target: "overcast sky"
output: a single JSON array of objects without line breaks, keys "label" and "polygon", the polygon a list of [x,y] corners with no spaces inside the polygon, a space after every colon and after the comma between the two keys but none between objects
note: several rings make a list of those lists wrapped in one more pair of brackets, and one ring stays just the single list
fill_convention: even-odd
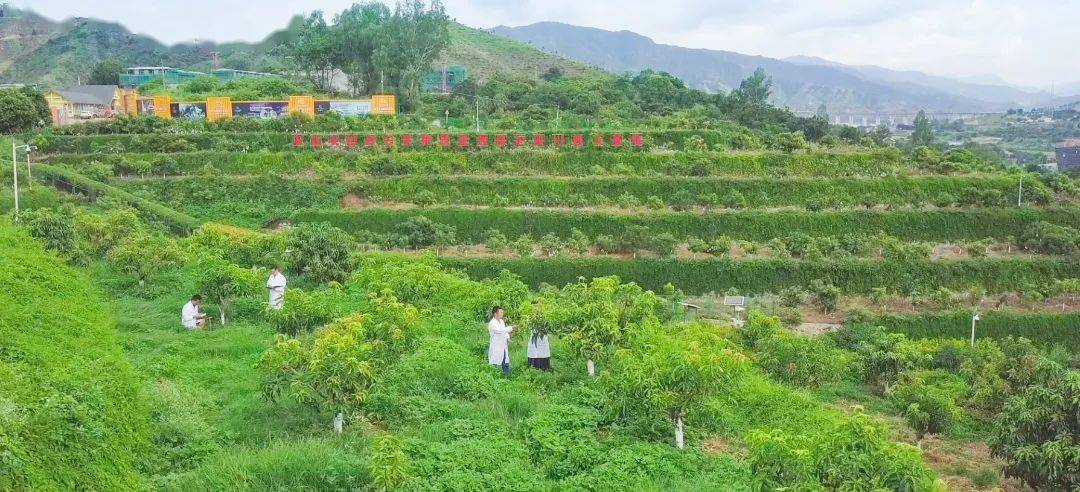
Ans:
[{"label": "overcast sky", "polygon": [[[1075,52],[1080,31],[1080,1],[1072,0],[668,0],[584,1],[580,0],[444,0],[449,16],[469,26],[521,25],[548,20],[607,29],[636,31],[662,43],[689,47],[725,50],[780,58],[795,55],[817,56],[849,64],[869,64],[963,77],[997,76],[1013,83],[1046,88],[1052,83],[1080,82],[1080,56]],[[121,22],[132,30],[170,43],[198,39],[255,41],[284,26],[292,15],[317,9],[335,13],[352,4],[354,0],[8,0],[17,7],[28,7],[55,20],[80,15]]]}]

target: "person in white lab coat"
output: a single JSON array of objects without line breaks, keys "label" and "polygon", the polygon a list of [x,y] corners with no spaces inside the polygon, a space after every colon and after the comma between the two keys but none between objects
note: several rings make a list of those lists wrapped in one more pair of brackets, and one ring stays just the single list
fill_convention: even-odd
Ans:
[{"label": "person in white lab coat", "polygon": [[493,309],[493,315],[488,324],[489,337],[488,358],[489,365],[500,366],[505,376],[509,376],[510,370],[510,364],[508,347],[510,337],[515,327],[505,325],[503,308],[496,305]]},{"label": "person in white lab coat", "polygon": [[200,295],[195,295],[182,307],[181,320],[181,324],[183,328],[191,330],[206,327],[206,316],[200,312],[199,308],[202,299]]},{"label": "person in white lab coat", "polygon": [[269,308],[272,310],[280,310],[283,306],[287,281],[286,277],[282,274],[279,267],[275,266],[271,270],[270,275],[267,281],[266,285],[269,295]]},{"label": "person in white lab coat", "polygon": [[529,340],[527,347],[527,355],[528,365],[539,370],[546,371],[551,371],[550,359],[551,355],[548,335],[532,331]]}]

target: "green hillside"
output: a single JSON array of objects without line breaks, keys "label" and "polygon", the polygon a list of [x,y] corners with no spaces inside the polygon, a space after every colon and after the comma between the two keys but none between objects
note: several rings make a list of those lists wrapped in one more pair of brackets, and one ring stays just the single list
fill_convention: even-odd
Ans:
[{"label": "green hillside", "polygon": [[496,74],[530,78],[536,78],[554,67],[570,76],[603,73],[599,70],[534,48],[525,43],[492,34],[484,30],[471,28],[457,23],[450,23],[450,47],[436,66],[451,65],[464,66],[471,77],[481,80],[487,79]]},{"label": "green hillside", "polygon": [[[33,83],[56,87],[75,84],[80,76],[85,80],[96,63],[108,59],[118,59],[124,66],[161,65],[201,71],[211,71],[211,52],[219,52],[222,67],[276,72],[284,69],[283,61],[271,54],[275,47],[292,41],[303,18],[297,16],[286,26],[257,43],[234,42],[219,44],[209,41],[192,44],[166,45],[148,36],[133,33],[120,24],[85,18],[75,18],[57,23],[29,11],[12,11],[12,17],[0,18],[0,82]],[[460,65],[465,67],[470,75],[482,79],[498,74],[526,77],[537,77],[554,67],[569,76],[601,72],[586,65],[535,49],[526,44],[452,22],[450,26],[450,47],[434,66]]]},{"label": "green hillside", "polygon": [[138,474],[149,445],[147,413],[135,375],[119,349],[112,315],[106,310],[102,297],[85,276],[73,270],[22,231],[0,223],[0,281],[4,286],[5,303],[0,304],[0,490],[132,490],[139,481]]}]

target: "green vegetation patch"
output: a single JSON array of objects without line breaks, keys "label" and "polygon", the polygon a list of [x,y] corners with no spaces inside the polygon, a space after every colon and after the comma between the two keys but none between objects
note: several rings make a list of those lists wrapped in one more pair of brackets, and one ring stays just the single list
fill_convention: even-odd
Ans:
[{"label": "green vegetation patch", "polygon": [[0,225],[0,279],[6,300],[0,305],[0,489],[134,489],[139,482],[138,472],[149,438],[147,406],[140,396],[139,383],[116,343],[114,322],[103,305],[102,298],[86,279],[65,265],[59,258],[45,252],[37,242],[7,225]]},{"label": "green vegetation patch", "polygon": [[1049,279],[1076,278],[1080,272],[1080,257],[1048,257],[1025,259],[978,259],[905,262],[857,259],[819,262],[791,260],[690,260],[587,258],[555,258],[545,259],[444,257],[441,261],[448,266],[465,270],[469,275],[479,278],[495,277],[504,269],[519,275],[526,284],[536,287],[542,284],[561,285],[574,282],[578,277],[588,278],[615,275],[626,281],[632,281],[659,293],[668,282],[690,294],[721,292],[734,288],[743,293],[777,292],[791,285],[809,287],[814,280],[823,279],[849,293],[869,293],[875,288],[883,287],[900,292],[910,292],[921,288],[945,286],[951,289],[966,289],[976,282],[991,292],[1011,292],[1018,286],[1045,282]]}]

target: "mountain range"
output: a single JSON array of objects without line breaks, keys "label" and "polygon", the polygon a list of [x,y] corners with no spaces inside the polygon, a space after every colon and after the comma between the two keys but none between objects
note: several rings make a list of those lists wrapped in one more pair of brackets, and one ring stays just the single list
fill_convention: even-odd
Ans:
[{"label": "mountain range", "polygon": [[[50,87],[66,87],[86,79],[93,67],[102,60],[116,59],[124,66],[166,66],[207,72],[212,69],[212,53],[217,53],[225,68],[232,68],[275,71],[282,68],[275,57],[269,56],[276,47],[291,40],[303,19],[297,15],[288,25],[256,43],[235,42],[218,44],[212,41],[166,45],[149,36],[133,33],[120,24],[89,18],[72,18],[57,22],[30,11],[7,8],[0,16],[0,83],[27,83]],[[569,76],[597,72],[595,68],[533,48],[528,44],[451,22],[449,47],[435,66],[461,65],[475,79],[483,80],[497,73],[534,78],[554,67]]]},{"label": "mountain range", "polygon": [[[529,43],[538,48],[618,73],[650,69],[668,72],[678,77],[690,86],[709,91],[725,91],[735,87],[758,68],[763,68],[774,81],[772,102],[798,111],[813,112],[823,103],[831,114],[875,113],[910,113],[923,109],[934,112],[995,112],[1014,107],[1027,107],[1050,104],[1051,95],[1046,92],[1007,85],[994,78],[971,81],[931,75],[913,71],[900,71],[874,66],[852,66],[812,57],[800,56],[782,59],[748,55],[727,51],[687,48],[657,43],[645,36],[628,31],[612,31],[553,22],[541,22],[519,27],[500,26],[490,29],[493,33]],[[1061,87],[1057,94],[1066,97],[1055,101],[1060,104],[1080,99],[1080,83]]]},{"label": "mountain range", "polygon": [[[964,80],[872,66],[846,65],[819,58],[801,56],[779,59],[716,50],[694,49],[655,43],[652,39],[630,31],[611,31],[545,21],[527,26],[480,30],[452,22],[450,47],[436,65],[463,65],[472,78],[482,81],[497,73],[535,78],[554,66],[569,76],[603,71],[619,73],[652,69],[672,73],[690,86],[709,91],[726,91],[735,87],[758,68],[763,68],[773,80],[772,102],[802,112],[816,112],[823,103],[830,114],[907,114],[923,109],[933,112],[996,112],[1015,107],[1044,106],[1051,103],[1050,93],[1033,89],[1012,86],[992,76]],[[302,19],[298,17],[260,42],[216,43],[212,41],[166,45],[149,36],[133,33],[120,24],[83,17],[56,22],[28,10],[7,9],[0,13],[0,83],[34,83],[47,87],[64,87],[85,79],[97,62],[114,58],[126,66],[161,65],[209,72],[214,51],[228,68],[280,71],[280,62],[270,55],[275,47],[290,40]],[[1058,86],[1054,105],[1071,105],[1080,100],[1080,83]]]}]

